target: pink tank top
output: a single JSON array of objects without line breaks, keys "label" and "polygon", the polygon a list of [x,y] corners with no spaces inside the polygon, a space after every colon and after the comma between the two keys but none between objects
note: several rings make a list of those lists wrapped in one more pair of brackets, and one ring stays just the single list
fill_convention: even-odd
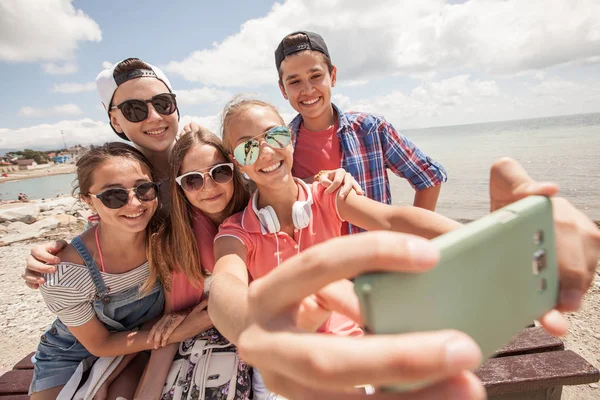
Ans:
[{"label": "pink tank top", "polygon": [[[195,234],[200,255],[200,260],[203,268],[212,273],[215,264],[213,248],[214,239],[218,231],[218,229],[209,218],[199,212],[195,212],[193,219],[193,229]],[[175,271],[172,276],[171,297],[173,311],[177,311],[189,307],[197,305],[202,300],[204,293],[202,284],[198,287],[194,287],[182,271]]]}]

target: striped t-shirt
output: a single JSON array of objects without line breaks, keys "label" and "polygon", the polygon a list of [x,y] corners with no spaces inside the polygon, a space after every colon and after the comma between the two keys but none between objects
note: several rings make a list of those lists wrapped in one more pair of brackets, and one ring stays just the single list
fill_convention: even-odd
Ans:
[{"label": "striped t-shirt", "polygon": [[[55,274],[43,274],[46,281],[39,289],[47,306],[66,326],[80,326],[90,321],[95,315],[93,303],[97,292],[87,266],[64,262],[57,265]],[[122,274],[112,274],[99,271],[106,285],[111,289],[111,293],[116,293],[134,287],[142,285],[149,276],[148,261],[138,267]]]}]

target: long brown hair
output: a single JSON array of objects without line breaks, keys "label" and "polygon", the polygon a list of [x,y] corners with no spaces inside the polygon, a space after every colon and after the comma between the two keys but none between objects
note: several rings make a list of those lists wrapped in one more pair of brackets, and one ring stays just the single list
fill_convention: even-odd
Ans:
[{"label": "long brown hair", "polygon": [[[193,207],[186,198],[182,188],[177,184],[175,178],[179,175],[184,158],[193,147],[199,145],[208,145],[213,147],[228,161],[228,155],[224,148],[221,139],[207,129],[201,128],[183,135],[175,144],[170,157],[169,183],[171,207],[170,214],[165,223],[151,238],[149,256],[150,276],[144,286],[143,290],[151,288],[157,278],[161,279],[166,289],[170,290],[172,273],[176,270],[182,271],[194,286],[198,286],[208,274],[206,268],[201,265],[200,252],[193,230],[193,220],[195,212],[201,212]],[[223,213],[228,216],[243,210],[249,201],[249,191],[238,172],[234,169],[233,180],[233,196]]]}]

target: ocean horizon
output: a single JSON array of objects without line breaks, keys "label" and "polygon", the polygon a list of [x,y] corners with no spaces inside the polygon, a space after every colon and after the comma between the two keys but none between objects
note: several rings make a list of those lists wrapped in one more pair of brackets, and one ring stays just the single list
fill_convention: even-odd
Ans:
[{"label": "ocean horizon", "polygon": [[[429,156],[442,164],[448,172],[448,181],[443,185],[438,202],[437,211],[449,217],[457,219],[475,219],[489,213],[489,198],[488,191],[489,169],[494,160],[506,156],[514,158],[521,163],[532,177],[537,180],[557,182],[561,188],[560,195],[566,197],[592,219],[600,221],[600,125],[600,113],[590,113],[560,116],[414,129],[398,130]],[[29,198],[48,198],[71,193],[74,174],[60,175],[0,183],[0,200],[16,200],[18,193],[23,192],[28,194]],[[393,204],[412,204],[414,191],[405,179],[400,178],[389,172]]]}]

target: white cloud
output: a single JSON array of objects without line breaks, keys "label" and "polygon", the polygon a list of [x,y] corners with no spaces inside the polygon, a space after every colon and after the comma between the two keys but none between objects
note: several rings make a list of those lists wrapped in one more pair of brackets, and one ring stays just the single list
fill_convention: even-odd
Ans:
[{"label": "white cloud", "polygon": [[42,65],[42,67],[45,73],[53,75],[65,75],[72,74],[78,71],[78,67],[77,64],[71,62],[67,62],[61,65],[56,63],[46,63]]},{"label": "white cloud", "polygon": [[101,40],[101,31],[97,23],[79,9],[75,9],[71,4],[72,0],[15,0],[0,2],[0,60],[5,61],[25,62],[43,60],[68,60],[72,59],[80,41],[92,41],[97,42]]},{"label": "white cloud", "polygon": [[102,68],[104,69],[108,69],[112,67],[114,64],[108,61],[104,61],[102,64]]},{"label": "white cloud", "polygon": [[425,82],[409,91],[395,90],[380,96],[361,98],[353,98],[339,93],[333,94],[333,102],[344,110],[364,111],[384,116],[396,126],[403,129],[422,127],[456,125],[488,121],[541,117],[556,115],[597,112],[600,99],[600,84],[596,81],[585,81],[577,82],[553,77],[540,81],[512,82],[513,87],[503,89],[494,81],[473,80],[467,75],[458,75],[447,79]]},{"label": "white cloud", "polygon": [[54,124],[43,124],[15,129],[0,129],[0,148],[14,148],[18,149],[27,148],[58,148],[63,146],[61,130],[64,132],[64,138],[68,146],[79,144],[85,145],[92,144],[99,144],[108,141],[114,141],[118,139],[106,122],[95,121],[87,118],[79,120],[67,120],[58,122]]},{"label": "white cloud", "polygon": [[243,24],[239,32],[208,48],[195,51],[183,60],[170,62],[166,68],[169,72],[181,74],[187,80],[225,87],[256,86],[276,82],[273,52],[278,42],[285,34],[298,29],[312,30],[321,33],[327,42],[334,62],[338,67],[338,81],[362,81],[373,77],[394,74],[422,75],[434,70],[446,69],[452,71],[469,68],[496,74],[510,74],[528,70],[538,70],[557,65],[576,62],[597,62],[600,55],[600,2],[593,0],[566,1],[562,0],[473,0],[458,4],[448,4],[442,0],[426,0],[407,2],[384,0],[370,3],[367,8],[361,0],[334,1],[306,0],[289,0],[282,4],[276,3],[266,17],[250,20]]},{"label": "white cloud", "polygon": [[177,101],[179,105],[187,105],[216,103],[220,106],[225,104],[232,96],[230,92],[208,87],[199,88],[188,90],[175,90],[177,97]]},{"label": "white cloud", "polygon": [[581,84],[576,82],[566,80],[558,78],[551,78],[547,80],[543,80],[537,85],[532,88],[532,92],[538,96],[554,96],[560,94],[570,94],[578,92],[582,92],[586,90],[586,85]]},{"label": "white cloud", "polygon": [[78,115],[82,114],[81,108],[75,104],[63,104],[65,105],[60,105],[49,108],[36,108],[28,106],[22,107],[19,111],[18,115],[24,117],[44,117],[60,115],[68,116],[71,115]]},{"label": "white cloud", "polygon": [[447,106],[461,104],[465,98],[484,97],[491,97],[499,95],[499,90],[495,81],[491,81],[471,80],[469,75],[465,74],[438,81],[429,81],[420,86],[413,89],[411,95],[414,100],[425,102],[431,102],[437,105]]},{"label": "white cloud", "polygon": [[81,83],[69,83],[65,83],[55,84],[52,89],[52,92],[57,93],[63,93],[68,94],[94,91],[96,88],[95,82]]},{"label": "white cloud", "polygon": [[220,137],[221,135],[220,129],[221,121],[221,115],[220,113],[216,115],[205,116],[201,116],[183,115],[180,121],[180,127],[184,126],[191,122],[194,122],[201,126],[206,128]]}]

